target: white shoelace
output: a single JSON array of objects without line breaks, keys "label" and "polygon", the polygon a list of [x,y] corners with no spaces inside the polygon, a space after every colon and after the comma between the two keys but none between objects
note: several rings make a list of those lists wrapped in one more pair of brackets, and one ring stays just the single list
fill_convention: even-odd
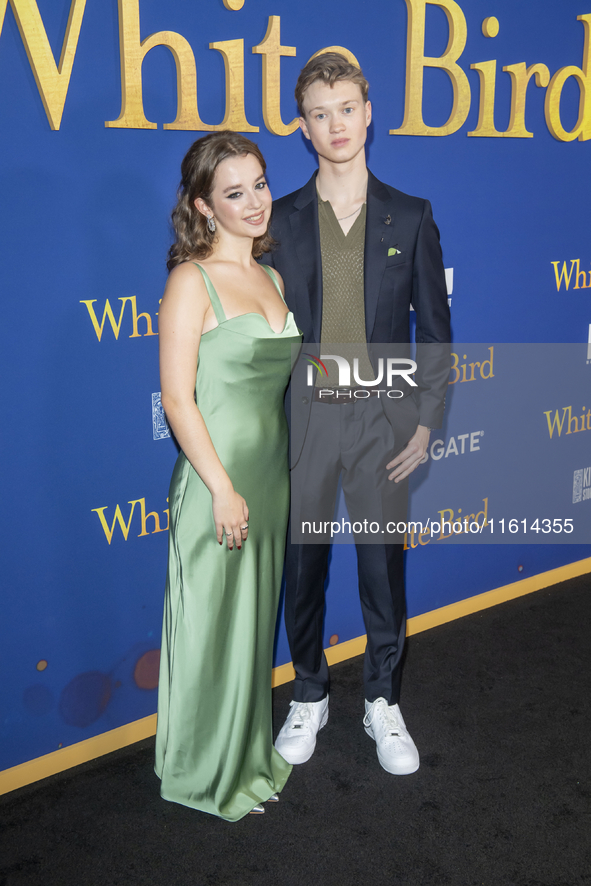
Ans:
[{"label": "white shoelace", "polygon": [[402,733],[402,728],[397,718],[395,713],[390,706],[389,707],[384,699],[382,704],[378,704],[374,702],[366,714],[363,721],[365,726],[369,727],[374,716],[378,716],[386,728],[387,733],[392,736],[400,736]]},{"label": "white shoelace", "polygon": [[308,728],[311,714],[308,704],[291,701],[289,706],[293,708],[289,716],[290,721],[289,726],[291,730],[295,729],[303,731]]}]

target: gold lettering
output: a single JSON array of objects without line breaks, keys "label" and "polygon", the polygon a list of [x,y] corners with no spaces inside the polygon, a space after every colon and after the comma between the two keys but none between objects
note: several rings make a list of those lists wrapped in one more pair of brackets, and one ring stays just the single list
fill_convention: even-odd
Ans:
[{"label": "gold lettering", "polygon": [[222,123],[212,128],[218,130],[234,130],[240,132],[258,132],[260,127],[252,126],[246,120],[244,104],[244,42],[241,38],[235,40],[221,41],[210,43],[209,47],[220,52],[224,60],[225,72],[226,98],[225,115]]},{"label": "gold lettering", "polygon": [[[480,366],[480,374],[483,379],[488,379],[494,377],[493,368],[494,346],[488,347],[488,350],[490,355],[489,359],[482,362]],[[485,375],[484,368],[487,364],[490,368],[490,371]]]},{"label": "gold lettering", "polygon": [[[483,498],[483,510],[475,514],[466,514],[462,517],[462,508],[458,508],[457,516],[452,508],[448,508],[438,511],[440,528],[440,533],[437,537],[438,540],[449,538],[455,535],[464,534],[469,532],[469,524],[475,522],[482,526],[487,526],[488,510],[488,497]],[[479,518],[483,516],[483,522],[479,524]],[[457,524],[460,524],[460,531],[457,530]],[[449,532],[445,533],[448,528]]]},{"label": "gold lettering", "polygon": [[476,129],[466,134],[470,137],[502,137],[504,133],[495,129],[494,120],[494,111],[496,80],[496,60],[471,64],[471,69],[478,71],[480,83],[480,92],[479,115]]},{"label": "gold lettering", "polygon": [[200,119],[197,104],[197,87],[194,55],[188,41],[179,33],[167,31],[157,32],[140,41],[139,0],[118,0],[122,102],[121,111],[117,120],[104,122],[106,128],[157,129],[157,124],[147,120],[144,113],[142,87],[142,65],[146,54],[153,48],[160,45],[166,46],[173,54],[177,75],[177,115],[172,123],[164,124],[163,129],[209,131],[218,128],[203,123]]},{"label": "gold lettering", "polygon": [[224,5],[228,10],[235,11],[241,10],[244,4],[245,0],[223,0]]},{"label": "gold lettering", "polygon": [[493,38],[497,36],[500,28],[498,19],[493,16],[489,16],[484,19],[482,23],[482,32],[484,36],[489,38]]},{"label": "gold lettering", "polygon": [[[475,368],[478,367],[480,372],[480,377],[484,380],[494,377],[493,368],[494,350],[494,346],[488,347],[489,359],[468,364],[465,363],[459,364],[459,355],[452,352],[452,364],[450,370],[450,377],[448,384],[462,383],[477,380],[475,376]],[[471,370],[469,377],[466,373],[469,366]],[[463,354],[463,359],[467,360],[467,355]]]},{"label": "gold lettering", "polygon": [[575,433],[579,432],[578,417],[576,416],[572,416],[572,408],[570,405],[565,411],[565,416],[568,410],[568,429],[566,435],[573,433],[572,429],[572,423],[574,422],[575,429],[574,432]]},{"label": "gold lettering", "polygon": [[152,331],[152,319],[150,315],[146,313],[140,313],[138,316],[137,309],[137,301],[136,296],[131,296],[130,300],[132,304],[132,310],[133,332],[129,337],[142,337],[138,330],[138,320],[145,317],[147,325],[147,331],[142,335],[147,336],[158,335],[158,333]]},{"label": "gold lettering", "polygon": [[468,136],[529,138],[533,137],[533,133],[528,131],[525,126],[525,114],[527,86],[532,76],[535,76],[535,81],[538,87],[547,87],[550,80],[550,72],[545,64],[536,64],[526,68],[525,62],[503,67],[503,71],[508,72],[512,79],[511,111],[508,129],[504,132],[496,130],[494,122],[494,112],[496,77],[496,60],[471,64],[471,69],[477,70],[480,78],[480,103],[478,124],[475,130],[467,133]]},{"label": "gold lettering", "polygon": [[89,313],[93,326],[99,342],[100,343],[105,323],[105,319],[108,317],[111,326],[116,340],[118,339],[126,303],[136,297],[126,297],[118,299],[122,302],[121,309],[118,322],[116,322],[109,300],[107,298],[101,322],[99,327],[98,319],[94,310],[93,305],[96,299],[90,300],[81,300],[80,303],[85,304]]},{"label": "gold lettering", "polygon": [[296,57],[296,47],[281,46],[280,39],[280,16],[269,16],[267,32],[260,44],[252,48],[253,53],[262,55],[263,101],[263,117],[267,129],[275,135],[287,136],[293,133],[298,127],[298,118],[296,117],[288,124],[284,124],[281,117],[280,104],[280,62],[281,56]]},{"label": "gold lettering", "polygon": [[509,126],[504,135],[508,137],[523,138],[533,138],[533,133],[527,130],[525,123],[526,93],[531,76],[535,76],[535,82],[538,87],[547,87],[550,81],[550,73],[548,67],[544,64],[539,63],[526,67],[525,62],[502,67],[503,71],[509,73],[512,81],[511,108]]},{"label": "gold lettering", "polygon": [[118,522],[125,541],[127,540],[136,504],[141,504],[143,510],[145,510],[145,499],[127,502],[132,505],[128,521],[125,524],[119,505],[116,506],[115,515],[111,527],[109,527],[104,515],[104,513],[108,506],[91,510],[98,514],[101,524],[109,545],[110,545],[114,532],[116,523]]},{"label": "gold lettering", "polygon": [[[427,529],[420,533],[419,534],[418,539],[419,537],[419,544],[423,546],[427,545],[429,543],[430,539],[430,529]],[[423,542],[423,538],[425,538],[428,540],[424,541]]]},{"label": "gold lettering", "polygon": [[[576,289],[585,288],[591,288],[591,272],[589,272],[590,278],[590,283],[586,285],[586,273],[584,270],[580,271],[580,261],[581,260],[577,259],[577,264],[576,285],[572,288]],[[582,285],[580,285],[580,280],[582,277]]]},{"label": "gold lettering", "polygon": [[[461,8],[454,0],[405,0],[408,12],[405,111],[402,126],[398,129],[390,130],[390,134],[397,134],[431,136],[444,136],[456,132],[466,120],[470,107],[471,96],[469,83],[466,75],[457,62],[463,51],[467,40],[467,23]],[[433,67],[442,69],[447,73],[452,83],[454,100],[451,113],[447,121],[443,126],[433,127],[424,123],[422,114],[423,74],[425,67]],[[449,39],[447,47],[443,55],[435,58],[424,56],[425,32],[425,15],[427,3],[440,6],[446,14],[449,28]]]},{"label": "gold lettering", "polygon": [[[438,512],[440,519],[440,524],[441,528],[438,540],[451,537],[453,533],[454,512],[453,509],[444,509]],[[449,527],[450,531],[447,535],[443,533],[446,525]],[[444,516],[448,514],[448,519]]]},{"label": "gold lettering", "polygon": [[453,384],[457,383],[460,378],[460,372],[458,367],[459,361],[459,355],[452,352],[451,356],[454,358],[451,367],[450,371],[455,372],[455,378],[449,380],[448,384]]},{"label": "gold lettering", "polygon": [[[146,514],[146,509],[145,498],[139,500],[141,511],[141,531],[138,536],[139,537],[159,533],[168,529],[168,519],[167,522],[167,526],[160,529],[160,523],[159,514],[155,511]],[[151,534],[148,532],[146,526],[147,521],[150,517],[154,519],[154,528]],[[169,513],[168,508],[165,512],[168,516]]]},{"label": "gold lettering", "polygon": [[486,527],[488,522],[487,520],[488,510],[488,497],[484,498],[483,499],[484,506],[483,510],[474,515],[470,515],[472,522],[480,523],[478,518],[482,515],[484,519],[483,518],[483,523],[478,525]]},{"label": "gold lettering", "polygon": [[550,439],[552,439],[554,430],[557,429],[558,435],[560,438],[567,411],[570,411],[570,407],[563,407],[563,415],[561,420],[557,409],[554,415],[554,417],[551,421],[551,411],[544,412],[547,418],[547,421]]},{"label": "gold lettering", "polygon": [[566,263],[565,261],[559,274],[558,268],[559,262],[557,261],[550,263],[554,266],[557,290],[559,292],[563,279],[564,279],[566,291],[568,291],[575,263],[577,266],[577,274],[578,272],[580,260],[576,259],[577,260],[571,260],[571,267],[568,273],[566,269]]},{"label": "gold lettering", "polygon": [[[28,58],[51,129],[59,130],[70,81],[86,0],[72,0],[59,63],[57,66],[49,43],[44,25],[35,0],[10,0]],[[3,26],[8,0],[0,0],[0,34]]]},{"label": "gold lettering", "polygon": [[[567,66],[560,69],[554,74],[547,89],[545,103],[545,114],[547,125],[554,138],[561,141],[571,141],[577,138],[582,141],[591,139],[591,14],[579,15],[577,20],[582,22],[584,27],[584,43],[582,69],[575,66]],[[569,77],[573,77],[577,80],[580,91],[579,114],[577,122],[570,132],[563,128],[560,115],[560,100],[564,84]]]}]

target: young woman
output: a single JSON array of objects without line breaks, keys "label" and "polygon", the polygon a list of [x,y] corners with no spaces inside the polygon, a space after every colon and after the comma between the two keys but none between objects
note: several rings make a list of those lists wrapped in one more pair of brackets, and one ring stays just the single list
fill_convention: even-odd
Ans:
[{"label": "young woman", "polygon": [[170,273],[159,315],[162,403],[181,450],[171,480],[169,560],[164,613],[155,765],[164,798],[234,821],[251,812],[264,812],[263,801],[276,799],[292,769],[272,746],[271,703],[272,650],[283,563],[289,492],[286,422],[282,403],[291,368],[291,346],[301,338],[283,299],[283,285],[278,273],[254,260],[273,245],[267,232],[272,201],[265,177],[265,162],[256,144],[235,132],[217,132],[195,141],[183,161],[179,200],[172,217],[176,238],[167,261]]}]

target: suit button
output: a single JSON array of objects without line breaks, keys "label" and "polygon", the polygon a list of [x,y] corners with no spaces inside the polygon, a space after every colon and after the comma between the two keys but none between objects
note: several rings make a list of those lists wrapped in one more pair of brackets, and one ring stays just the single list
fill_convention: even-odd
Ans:
[{"label": "suit button", "polygon": [[307,397],[302,397],[301,399],[303,404],[306,405],[308,404],[309,400]]}]

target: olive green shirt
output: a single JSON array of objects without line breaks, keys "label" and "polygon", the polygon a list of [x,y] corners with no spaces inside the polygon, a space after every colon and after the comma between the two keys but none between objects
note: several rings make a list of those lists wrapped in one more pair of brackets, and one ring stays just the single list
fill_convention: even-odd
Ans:
[{"label": "olive green shirt", "polygon": [[[322,306],[321,353],[327,353],[326,345],[357,343],[366,343],[365,308],[364,297],[364,258],[366,211],[366,203],[362,206],[358,216],[346,235],[343,231],[329,201],[323,201],[318,194],[318,211],[322,268],[323,295]],[[370,381],[375,379],[367,353],[367,347],[359,348],[339,348],[339,354],[347,358],[351,368],[351,386],[358,386],[353,377],[353,357],[359,358],[359,378]],[[317,374],[316,386],[334,388],[339,382],[337,364],[333,360],[327,361],[328,377]]]}]

